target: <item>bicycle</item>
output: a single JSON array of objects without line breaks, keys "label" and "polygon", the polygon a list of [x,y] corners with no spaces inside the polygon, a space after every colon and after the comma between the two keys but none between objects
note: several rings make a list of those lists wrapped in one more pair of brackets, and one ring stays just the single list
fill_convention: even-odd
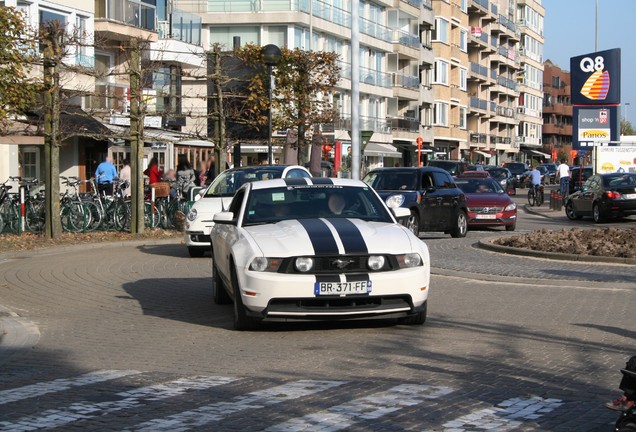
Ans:
[{"label": "bicycle", "polygon": [[[35,196],[31,196],[31,186],[40,184],[38,179],[23,180],[20,176],[11,176],[2,185],[2,189],[0,201],[0,217],[3,219],[0,227],[0,232],[4,231],[5,227],[11,233],[19,234],[21,230],[27,230],[33,233],[39,233],[43,231],[45,222],[44,213],[44,198],[39,193]],[[24,198],[24,226],[21,226],[22,206],[20,192],[11,193],[7,192],[13,187],[6,184],[10,181],[15,182],[25,191]]]},{"label": "bicycle", "polygon": [[68,187],[60,199],[60,215],[63,229],[67,231],[74,232],[86,231],[91,224],[91,212],[87,210],[87,206],[79,194],[78,190],[78,186],[80,182],[79,178],[74,176],[70,177],[60,176],[62,183]]},{"label": "bicycle", "polygon": [[530,206],[536,206],[538,207],[542,205],[544,201],[544,189],[543,185],[532,185],[528,191],[528,202]]},{"label": "bicycle", "polygon": [[8,191],[14,187],[6,184],[14,179],[10,178],[0,185],[0,233],[4,232],[5,228],[12,232],[17,232],[19,221],[19,215],[16,208],[12,205],[10,195]]}]

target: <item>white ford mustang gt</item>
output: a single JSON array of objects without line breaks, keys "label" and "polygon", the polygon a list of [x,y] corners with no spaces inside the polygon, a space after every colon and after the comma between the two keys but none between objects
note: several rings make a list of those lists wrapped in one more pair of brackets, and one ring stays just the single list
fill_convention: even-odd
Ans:
[{"label": "white ford mustang gt", "polygon": [[344,179],[314,178],[289,178],[248,183],[238,190],[227,211],[215,214],[211,238],[213,249],[213,285],[214,299],[217,304],[234,302],[234,327],[238,330],[252,328],[258,320],[317,319],[337,319],[371,317],[396,317],[406,324],[423,324],[426,319],[430,274],[430,260],[427,246],[394,218],[408,217],[408,209],[396,208],[391,212],[373,189],[361,181]]}]

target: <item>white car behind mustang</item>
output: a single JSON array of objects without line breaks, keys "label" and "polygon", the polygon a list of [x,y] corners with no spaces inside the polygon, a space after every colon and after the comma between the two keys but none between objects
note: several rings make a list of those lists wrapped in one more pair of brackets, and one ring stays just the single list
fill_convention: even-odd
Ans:
[{"label": "white car behind mustang", "polygon": [[344,179],[312,178],[289,178],[247,183],[237,191],[227,211],[215,214],[211,235],[213,254],[213,285],[214,299],[217,304],[234,303],[234,329],[241,330],[252,328],[259,320],[318,319],[338,319],[372,317],[396,317],[406,324],[423,324],[426,320],[430,273],[430,260],[427,246],[394,218],[408,217],[408,209],[397,208],[390,211],[372,188],[360,181]]}]

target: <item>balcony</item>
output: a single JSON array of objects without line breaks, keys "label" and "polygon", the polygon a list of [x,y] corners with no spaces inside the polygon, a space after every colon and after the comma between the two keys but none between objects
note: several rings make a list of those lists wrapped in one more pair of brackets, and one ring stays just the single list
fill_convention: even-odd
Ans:
[{"label": "balcony", "polygon": [[95,57],[91,55],[82,54],[78,52],[75,56],[75,65],[87,68],[92,69],[95,67]]},{"label": "balcony", "polygon": [[489,0],[471,0],[468,5],[469,14],[488,15],[489,11]]},{"label": "balcony", "polygon": [[[391,132],[391,121],[383,118],[360,116],[360,130],[372,130],[377,133],[390,134]],[[337,130],[352,130],[352,122],[350,116],[343,116],[336,119],[334,123]]]},{"label": "balcony", "polygon": [[477,144],[484,144],[484,145],[488,143],[488,135],[483,133],[473,133],[471,132],[469,136],[470,143]]},{"label": "balcony", "polygon": [[143,3],[138,0],[95,0],[95,33],[103,35],[114,40],[122,40],[126,41],[132,38],[142,38],[152,42],[157,41],[156,7]]},{"label": "balcony", "polygon": [[403,30],[395,29],[392,33],[392,42],[395,43],[412,48],[419,49],[420,43],[421,45],[420,39],[418,35],[409,33]]},{"label": "balcony", "polygon": [[[360,82],[365,84],[374,85],[387,88],[391,88],[393,85],[393,78],[391,74],[362,67],[360,69]],[[339,62],[340,70],[340,76],[345,79],[351,80],[351,63]]]},{"label": "balcony", "polygon": [[391,43],[392,35],[392,31],[387,27],[376,23],[370,20],[364,18],[360,18],[360,32],[369,36]]},{"label": "balcony", "polygon": [[418,76],[413,76],[400,73],[393,73],[393,87],[400,87],[409,89],[418,90],[420,85],[420,81]]},{"label": "balcony", "polygon": [[488,108],[488,101],[474,97],[470,97],[470,103],[471,111],[477,111],[478,114],[487,114]]},{"label": "balcony", "polygon": [[430,0],[422,0],[422,6],[426,9],[431,10],[433,9],[432,5],[432,1]]},{"label": "balcony", "polygon": [[516,144],[521,145],[528,147],[541,147],[542,143],[542,139],[537,137],[533,137],[520,135],[521,136],[516,136],[515,141]]},{"label": "balcony", "polygon": [[572,124],[556,123],[544,123],[542,129],[542,133],[545,135],[562,135],[572,137]]},{"label": "balcony", "polygon": [[419,132],[420,125],[420,121],[416,118],[404,117],[394,117],[390,119],[391,129],[394,131],[400,131],[411,132],[415,133]]},{"label": "balcony", "polygon": [[480,81],[486,82],[488,78],[488,68],[479,64],[471,62],[470,65],[470,71],[469,78],[474,79]]},{"label": "balcony", "polygon": [[553,114],[565,116],[572,117],[573,113],[572,105],[558,104],[552,105],[544,105],[543,110],[543,114]]}]

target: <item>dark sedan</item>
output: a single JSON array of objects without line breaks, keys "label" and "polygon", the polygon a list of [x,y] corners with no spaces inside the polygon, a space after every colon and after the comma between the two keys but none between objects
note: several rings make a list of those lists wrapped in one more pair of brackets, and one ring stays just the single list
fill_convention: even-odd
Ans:
[{"label": "dark sedan", "polygon": [[568,197],[565,209],[567,217],[572,220],[579,219],[584,216],[591,216],[595,222],[599,223],[611,217],[621,217],[636,214],[636,173],[613,173],[609,174],[592,175],[584,184],[582,188]]},{"label": "dark sedan", "polygon": [[456,185],[450,174],[443,169],[431,167],[422,167],[418,168],[382,168],[371,171],[364,179],[367,184],[374,188],[390,208],[397,207],[409,208],[411,214],[406,225],[414,234],[418,235],[420,231],[438,231],[450,233],[452,237],[464,237],[467,232],[467,216],[466,199],[463,192]]},{"label": "dark sedan", "polygon": [[458,187],[465,193],[468,207],[468,224],[470,228],[481,227],[504,226],[507,231],[513,231],[516,229],[517,213],[517,209],[516,205],[495,180],[491,178],[482,178],[458,177],[455,181]]},{"label": "dark sedan", "polygon": [[494,180],[498,182],[503,189],[510,195],[516,195],[515,181],[513,176],[507,168],[497,167],[487,167],[486,170]]}]

